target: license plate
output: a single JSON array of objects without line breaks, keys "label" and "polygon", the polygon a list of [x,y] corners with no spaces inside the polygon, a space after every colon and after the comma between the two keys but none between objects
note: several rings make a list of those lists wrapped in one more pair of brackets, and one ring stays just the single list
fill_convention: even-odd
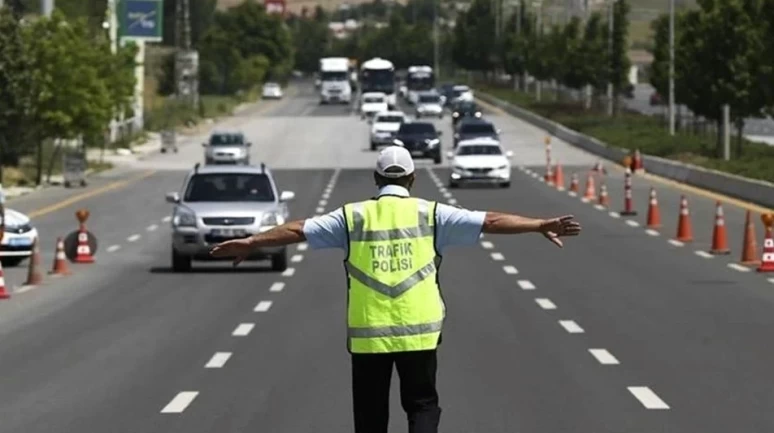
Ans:
[{"label": "license plate", "polygon": [[243,237],[247,235],[246,231],[242,229],[213,229],[211,232],[212,235],[218,237]]},{"label": "license plate", "polygon": [[30,246],[32,243],[31,239],[25,238],[10,238],[8,241],[8,245],[11,246]]},{"label": "license plate", "polygon": [[424,152],[422,151],[412,151],[411,154],[413,156],[420,156],[424,155]]}]

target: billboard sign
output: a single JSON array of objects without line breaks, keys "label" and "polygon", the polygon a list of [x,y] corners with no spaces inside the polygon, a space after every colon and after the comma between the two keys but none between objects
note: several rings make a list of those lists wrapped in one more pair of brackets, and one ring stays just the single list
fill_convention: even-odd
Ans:
[{"label": "billboard sign", "polygon": [[163,38],[162,34],[163,26],[163,0],[120,0],[118,19],[119,17],[119,25],[120,37],[126,40],[142,40],[152,42],[160,42]]}]

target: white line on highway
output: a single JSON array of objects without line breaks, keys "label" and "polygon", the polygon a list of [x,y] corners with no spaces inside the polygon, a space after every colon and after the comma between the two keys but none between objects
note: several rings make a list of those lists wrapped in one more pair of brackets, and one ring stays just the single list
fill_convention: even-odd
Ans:
[{"label": "white line on highway", "polygon": [[177,394],[161,411],[161,413],[182,413],[193,401],[199,393],[196,391],[185,391]]},{"label": "white line on highway", "polygon": [[157,229],[159,225],[153,224],[146,228],[147,231],[153,231]]},{"label": "white line on highway", "polygon": [[660,398],[648,387],[627,387],[630,393],[634,395],[646,409],[669,409],[669,406]]},{"label": "white line on highway", "polygon": [[114,252],[120,249],[120,245],[111,245],[105,250],[108,252]]},{"label": "white line on highway", "polygon": [[742,265],[733,263],[729,263],[727,266],[732,269],[736,270],[740,272],[749,272],[750,270],[751,269],[747,267]]},{"label": "white line on highway", "polygon": [[287,277],[293,276],[295,272],[295,269],[293,268],[288,268],[284,271],[283,271],[281,275]]},{"label": "white line on highway", "polygon": [[591,200],[589,198],[583,197],[582,196],[581,201],[584,203],[589,203]]},{"label": "white line on highway", "polygon": [[637,221],[633,220],[626,220],[626,224],[632,227],[638,227],[639,225],[639,223]]},{"label": "white line on highway", "polygon": [[443,193],[443,196],[448,199],[451,198],[452,198],[452,194],[447,191],[448,192]]},{"label": "white line on highway", "polygon": [[322,207],[327,205],[327,200],[323,200],[325,199],[319,201],[319,206],[321,206]]},{"label": "white line on highway", "polygon": [[127,241],[132,242],[136,241],[141,238],[139,234],[133,234],[127,238]]},{"label": "white line on highway", "polygon": [[648,235],[653,236],[659,236],[660,234],[659,232],[653,229],[647,229],[646,232]]},{"label": "white line on highway", "polygon": [[555,304],[549,299],[545,298],[539,298],[535,299],[536,303],[543,309],[548,310],[552,310],[557,308]]},{"label": "white line on highway", "polygon": [[316,212],[320,214],[322,214],[323,213],[325,209],[322,207],[318,207],[317,209],[316,207]]},{"label": "white line on highway", "polygon": [[269,292],[279,292],[283,290],[285,286],[285,283],[281,282],[277,282],[273,283],[269,290],[271,291]]},{"label": "white line on highway", "polygon": [[205,368],[222,368],[233,354],[229,352],[216,352],[212,357],[205,366]]},{"label": "white line on highway", "polygon": [[594,208],[598,210],[603,211],[606,209],[605,206],[604,206],[600,204],[596,204],[595,206],[594,204]]},{"label": "white line on highway", "polygon": [[488,241],[483,241],[482,240],[481,245],[484,249],[492,249],[493,247],[493,243]]},{"label": "white line on highway", "polygon": [[272,305],[272,301],[260,301],[256,306],[254,309],[255,312],[264,312],[268,311],[271,307]]},{"label": "white line on highway", "polygon": [[573,191],[568,191],[568,195],[572,197],[577,197],[577,193]]},{"label": "white line on highway", "polygon": [[614,212],[609,212],[609,216],[613,218],[620,218],[620,214],[617,212],[616,212],[612,211]]},{"label": "white line on highway", "polygon": [[297,250],[299,251],[303,251],[307,250],[308,246],[308,244],[306,243],[301,243],[297,245]]},{"label": "white line on highway", "polygon": [[696,255],[704,258],[708,258],[708,259],[713,257],[713,255],[705,251],[700,251],[698,250],[694,252]]},{"label": "white line on highway", "polygon": [[237,328],[233,331],[232,335],[235,336],[246,336],[251,332],[255,325],[256,324],[250,323],[242,323],[237,326]]},{"label": "white line on highway", "polygon": [[507,266],[503,266],[503,269],[506,274],[518,274],[518,270],[514,266],[508,265]]},{"label": "white line on highway", "polygon": [[504,260],[504,256],[500,253],[491,253],[491,258],[496,261],[500,261]]},{"label": "white line on highway", "polygon": [[329,192],[325,192],[322,196],[322,199],[326,199],[325,200],[329,199],[330,195],[330,193]]},{"label": "white line on highway", "polygon": [[524,290],[535,290],[536,287],[535,287],[533,283],[528,280],[521,280],[517,281],[517,283],[523,291]]},{"label": "white line on highway", "polygon": [[769,282],[773,284],[774,284],[774,278],[769,278],[768,281]]},{"label": "white line on highway", "polygon": [[681,247],[685,245],[683,242],[673,239],[669,239],[668,242],[672,245],[677,247]]},{"label": "white line on highway", "polygon": [[575,321],[569,320],[560,320],[559,323],[568,333],[584,333],[584,331]]},{"label": "white line on highway", "polygon": [[457,200],[453,198],[450,198],[447,200],[448,204],[453,205],[457,204]]},{"label": "white line on highway", "polygon": [[163,222],[167,222],[171,221],[172,216],[165,216],[162,220]]},{"label": "white line on highway", "polygon": [[589,352],[596,358],[598,362],[604,365],[615,365],[620,364],[618,360],[611,353],[605,349],[589,349]]},{"label": "white line on highway", "polygon": [[291,256],[291,262],[297,263],[302,261],[303,259],[303,255],[299,254],[298,254]]}]

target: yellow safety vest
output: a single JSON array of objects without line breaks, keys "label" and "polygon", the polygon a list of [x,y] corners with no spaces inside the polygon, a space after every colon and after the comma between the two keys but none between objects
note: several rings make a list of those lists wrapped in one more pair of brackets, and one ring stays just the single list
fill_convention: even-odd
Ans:
[{"label": "yellow safety vest", "polygon": [[434,241],[435,203],[419,199],[384,195],[377,199],[344,205],[349,238],[349,252],[345,264],[348,280],[348,347],[351,353],[388,353],[434,349],[438,346],[445,310],[437,280],[437,258]]}]

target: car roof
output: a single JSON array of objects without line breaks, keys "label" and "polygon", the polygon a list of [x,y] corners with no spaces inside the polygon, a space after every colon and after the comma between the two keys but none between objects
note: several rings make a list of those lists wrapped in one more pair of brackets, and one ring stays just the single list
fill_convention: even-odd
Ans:
[{"label": "car roof", "polygon": [[477,138],[462,140],[458,142],[458,146],[475,145],[483,145],[496,146],[500,146],[500,141],[490,137],[479,137]]},{"label": "car roof", "polygon": [[414,120],[414,121],[403,123],[406,124],[410,124],[414,125],[418,124],[423,125],[429,125],[436,129],[434,123],[425,121],[418,121]]},{"label": "car roof", "polygon": [[468,90],[470,89],[469,86],[465,85],[456,85],[452,88],[455,90]]},{"label": "car roof", "polygon": [[377,119],[383,117],[398,116],[403,117],[407,117],[405,113],[401,111],[384,111],[377,114],[375,118]]},{"label": "car roof", "polygon": [[459,121],[458,125],[473,124],[482,124],[493,125],[493,123],[488,121],[487,120],[475,117],[465,117]]},{"label": "car roof", "polygon": [[192,170],[192,174],[266,174],[271,176],[271,172],[270,169],[261,163],[254,165],[200,165]]},{"label": "car roof", "polygon": [[213,130],[210,135],[210,136],[219,135],[235,135],[244,136],[244,132],[237,130]]},{"label": "car roof", "polygon": [[386,97],[386,94],[383,92],[367,92],[362,94],[362,97]]}]

